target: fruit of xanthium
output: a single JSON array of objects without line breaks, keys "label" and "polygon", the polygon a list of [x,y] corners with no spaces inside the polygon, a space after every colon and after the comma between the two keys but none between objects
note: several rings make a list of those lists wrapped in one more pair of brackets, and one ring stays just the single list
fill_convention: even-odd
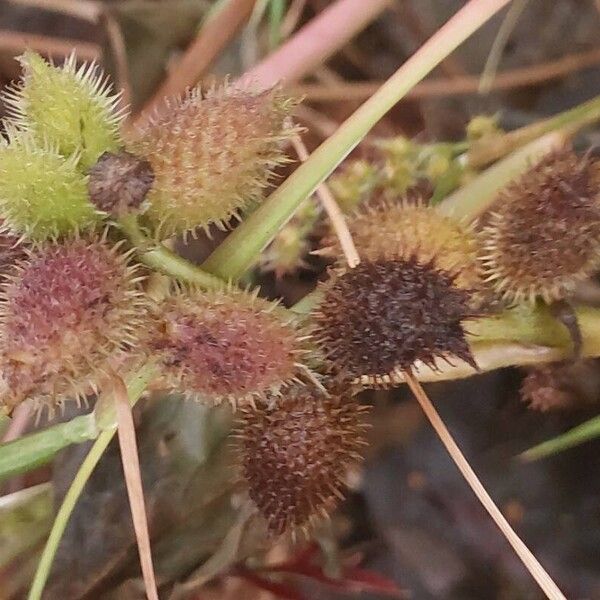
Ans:
[{"label": "fruit of xanthium", "polygon": [[54,146],[39,146],[29,133],[24,133],[9,129],[8,142],[0,145],[0,213],[4,221],[4,227],[14,235],[21,236],[33,241],[38,241],[70,235],[97,225],[101,217],[88,198],[85,176],[78,170],[76,157],[64,158]]},{"label": "fruit of xanthium", "polygon": [[437,266],[435,260],[421,261],[417,251],[411,255],[364,260],[354,269],[339,271],[323,288],[323,299],[314,312],[315,335],[334,374],[372,386],[388,385],[402,379],[402,372],[411,369],[417,361],[434,368],[436,359],[457,357],[475,366],[463,329],[463,321],[475,316],[470,307],[470,291],[456,287],[457,272],[449,272]]},{"label": "fruit of xanthium", "polygon": [[120,144],[119,128],[124,114],[116,108],[120,96],[112,94],[109,81],[98,73],[98,65],[90,64],[77,67],[75,55],[71,55],[62,66],[57,67],[48,63],[36,53],[26,52],[20,59],[24,72],[22,84],[5,95],[4,100],[9,109],[11,119],[19,129],[28,131],[40,146],[50,145],[57,148],[58,152],[65,157],[77,156],[79,165],[84,170],[93,165],[103,152],[117,149]]},{"label": "fruit of xanthium", "polygon": [[561,363],[554,363],[530,368],[522,382],[520,392],[522,400],[533,410],[544,412],[586,407],[598,402],[600,390],[600,375],[597,361],[588,359]]},{"label": "fruit of xanthium", "polygon": [[[399,256],[407,256],[414,252],[418,253],[419,260],[424,263],[435,259],[436,266],[449,272],[456,272],[455,285],[471,290],[482,286],[482,271],[478,259],[478,248],[477,239],[472,230],[441,214],[433,208],[420,203],[398,199],[369,203],[347,218],[347,224],[360,257],[366,260],[374,260]],[[330,240],[334,253],[339,256],[340,250],[337,240]]]},{"label": "fruit of xanthium", "polygon": [[145,303],[137,286],[136,269],[128,264],[127,256],[103,239],[79,239],[67,240],[61,244],[47,243],[33,250],[3,285],[0,307],[0,403],[12,408],[28,396],[52,406],[68,399],[77,399],[98,387],[107,370],[136,348],[139,334],[144,326]]},{"label": "fruit of xanthium", "polygon": [[232,290],[204,292],[194,291],[175,293],[163,300],[157,308],[156,319],[159,325],[150,344],[159,358],[168,387],[204,401],[216,403],[226,399],[236,404],[268,392],[276,393],[295,378],[303,349],[298,330],[291,322],[283,320],[276,311],[276,305],[249,293]]},{"label": "fruit of xanthium", "polygon": [[286,126],[286,119],[294,105],[279,89],[256,93],[230,86],[208,91],[205,97],[196,89],[180,102],[174,103],[147,126],[138,132],[128,144],[128,149],[135,154],[149,159],[155,175],[155,182],[148,198],[147,219],[165,236],[190,231],[199,226],[206,228],[212,224],[222,227],[261,199],[264,189],[271,179],[272,169],[286,161],[281,142],[296,132]]},{"label": "fruit of xanthium", "polygon": [[329,513],[339,501],[348,469],[359,462],[361,449],[365,444],[365,431],[364,412],[355,399],[334,394],[329,397],[313,387],[292,386],[279,398],[262,398],[256,402],[256,408],[246,407],[238,415],[237,434],[241,458],[243,476],[248,486],[250,496],[265,519],[272,534],[276,535],[305,528]]},{"label": "fruit of xanthium", "polygon": [[569,296],[578,282],[590,276],[600,265],[600,191],[594,181],[593,173],[595,166],[591,158],[580,158],[569,149],[565,148],[548,155],[521,177],[506,187],[500,194],[481,233],[482,261],[487,278],[499,296],[509,303],[534,302],[538,297],[549,303]]}]

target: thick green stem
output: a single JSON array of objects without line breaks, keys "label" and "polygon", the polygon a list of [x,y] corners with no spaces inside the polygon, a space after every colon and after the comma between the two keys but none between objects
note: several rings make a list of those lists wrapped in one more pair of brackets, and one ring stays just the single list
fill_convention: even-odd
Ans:
[{"label": "thick green stem", "polygon": [[217,248],[204,264],[204,269],[224,279],[237,279],[253,264],[260,253],[289,219],[305,198],[311,194],[343,160],[381,118],[417,83],[421,80],[467,38],[506,4],[510,0],[471,0],[435,34],[368,100],[330,137],[243,223]]},{"label": "thick green stem", "polygon": [[140,261],[149,267],[179,280],[196,285],[204,289],[221,289],[224,284],[222,280],[201,269],[162,245],[151,242],[142,232],[135,214],[123,218],[118,222],[121,228],[136,248]]},{"label": "thick green stem", "polygon": [[[114,428],[102,432],[98,437],[90,449],[79,469],[63,501],[54,521],[51,531],[45,546],[36,571],[27,600],[40,600],[59,544],[74,508],[86,484],[116,432]],[[129,399],[132,405],[136,403],[156,373],[155,367],[149,363],[143,367],[132,377],[128,380],[127,389]]]},{"label": "thick green stem", "polygon": [[58,451],[70,445],[94,439],[98,436],[99,431],[93,414],[87,414],[73,419],[68,422],[59,424],[47,429],[27,435],[5,444],[0,445],[0,480],[25,472],[51,461]]}]

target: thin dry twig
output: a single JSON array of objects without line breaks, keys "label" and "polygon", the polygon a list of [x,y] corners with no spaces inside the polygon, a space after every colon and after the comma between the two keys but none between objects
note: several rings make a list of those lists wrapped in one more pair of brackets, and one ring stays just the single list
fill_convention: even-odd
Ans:
[{"label": "thin dry twig", "polygon": [[146,594],[149,600],[159,600],[152,559],[150,540],[144,497],[134,423],[126,387],[122,379],[115,375],[113,379],[114,395],[116,408],[118,428],[118,436],[122,463],[140,559]]},{"label": "thin dry twig", "polygon": [[103,9],[101,3],[89,0],[9,0],[11,3],[29,7],[40,8],[50,11],[58,12],[67,15],[92,22],[94,23],[98,21],[99,16]]},{"label": "thin dry twig", "polygon": [[33,413],[33,409],[30,402],[26,402],[16,407],[13,413],[11,421],[9,425],[0,440],[2,444],[12,441],[20,437],[26,428]]},{"label": "thin dry twig", "polygon": [[118,21],[112,13],[109,7],[100,14],[99,19],[100,23],[104,26],[115,64],[117,88],[122,91],[120,102],[123,107],[127,107],[131,106],[132,100],[132,92],[130,82],[131,81],[125,41],[121,27]]},{"label": "thin dry twig", "polygon": [[[356,267],[360,262],[360,258],[357,251],[343,214],[329,189],[324,183],[317,187],[316,192],[337,236],[343,253],[350,268]],[[306,161],[309,156],[308,150],[299,136],[292,137],[292,144],[298,156],[302,162]]]},{"label": "thin dry twig", "polygon": [[255,5],[256,0],[230,0],[226,6],[222,9],[202,27],[198,35],[175,66],[170,72],[161,86],[147,103],[135,121],[136,126],[142,125],[153,112],[160,109],[165,98],[178,95],[195,85],[206,70],[249,18]]},{"label": "thin dry twig", "polygon": [[501,58],[509,38],[525,8],[529,0],[515,0],[510,6],[503,20],[493,43],[481,76],[478,88],[479,94],[488,94],[492,89],[494,79],[496,75]]},{"label": "thin dry twig", "polygon": [[66,57],[75,51],[78,60],[90,62],[97,61],[101,58],[101,49],[98,44],[90,43],[79,40],[71,40],[62,38],[58,38],[42,35],[11,31],[2,29],[0,32],[0,51],[15,55],[20,54],[29,49],[37,52],[47,57],[60,58]]},{"label": "thin dry twig", "polygon": [[[560,59],[537,65],[509,70],[496,76],[492,84],[492,90],[504,90],[530,86],[560,78],[572,73],[597,65],[600,61],[600,47],[589,51],[568,55]],[[293,95],[303,96],[308,100],[323,102],[330,102],[363,100],[373,95],[384,82],[377,81],[371,82],[341,83],[333,85],[311,85],[291,86],[288,91]],[[445,96],[478,93],[479,78],[475,76],[462,76],[450,79],[440,78],[422,82],[414,87],[405,98],[416,99],[437,96]]]},{"label": "thin dry twig", "polygon": [[449,454],[478,499],[494,521],[527,569],[543,591],[550,600],[566,600],[566,598],[536,558],[512,528],[482,484],[458,446],[422,387],[418,381],[411,373],[407,372],[404,377],[407,383]]}]

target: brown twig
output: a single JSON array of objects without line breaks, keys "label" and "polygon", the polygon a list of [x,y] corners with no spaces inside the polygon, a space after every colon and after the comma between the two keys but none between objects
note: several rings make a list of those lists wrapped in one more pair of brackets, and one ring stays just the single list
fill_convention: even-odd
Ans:
[{"label": "brown twig", "polygon": [[134,527],[146,593],[149,600],[159,600],[152,559],[150,540],[144,497],[134,423],[126,387],[122,379],[115,375],[113,379],[114,394],[118,427],[118,436],[122,462],[126,485]]},{"label": "brown twig", "polygon": [[165,98],[178,95],[196,84],[202,75],[251,15],[256,0],[229,0],[226,6],[204,24],[195,40],[191,44],[157,91],[144,107],[141,113],[134,122],[138,126],[142,125],[155,110],[159,110]]},{"label": "brown twig", "polygon": [[47,57],[62,58],[67,56],[75,51],[78,60],[90,62],[97,61],[101,58],[101,49],[98,44],[90,43],[79,40],[72,40],[41,35],[4,30],[0,30],[0,50],[15,55],[20,54],[28,49],[33,50]]},{"label": "brown twig", "polygon": [[[350,232],[343,214],[329,189],[324,183],[317,187],[316,192],[338,238],[343,253],[350,268],[356,267],[360,262],[360,258],[355,246]],[[292,144],[299,158],[303,162],[308,159],[309,154],[303,142],[299,136],[292,137]]]},{"label": "brown twig", "polygon": [[64,14],[77,18],[89,21],[94,23],[98,21],[99,14],[103,9],[101,3],[89,0],[9,0],[12,4],[16,4],[29,7],[39,8]]},{"label": "brown twig", "polygon": [[489,514],[532,576],[549,599],[554,600],[567,600],[563,594],[536,558],[519,537],[502,514],[480,481],[450,433],[422,387],[412,374],[407,372],[404,377],[408,385],[452,459],[478,499]]},{"label": "brown twig", "polygon": [[375,19],[391,4],[392,0],[337,0],[313,19],[278,49],[244,75],[243,80],[267,89],[281,81],[290,82],[300,78],[325,61],[348,42],[354,36]]},{"label": "brown twig", "polygon": [[[503,90],[531,86],[560,78],[572,73],[597,65],[600,61],[600,47],[592,50],[566,56],[560,59],[537,65],[514,69],[498,74],[494,80],[491,89],[496,90]],[[308,100],[324,102],[330,102],[363,100],[373,95],[384,82],[358,82],[356,83],[341,83],[334,86],[312,85],[291,86],[289,90],[292,95],[304,96]],[[435,96],[445,96],[478,93],[479,77],[475,76],[462,76],[450,79],[442,78],[425,81],[417,85],[407,94],[405,98],[416,99]]]}]

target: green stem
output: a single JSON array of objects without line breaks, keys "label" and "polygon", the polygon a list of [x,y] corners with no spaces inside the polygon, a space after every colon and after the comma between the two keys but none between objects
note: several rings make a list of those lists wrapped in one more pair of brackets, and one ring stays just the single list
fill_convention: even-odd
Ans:
[{"label": "green stem", "polygon": [[[74,508],[86,484],[116,432],[115,428],[102,432],[93,444],[80,467],[58,511],[38,565],[27,600],[40,600],[52,566],[57,549]],[[148,364],[143,367],[132,377],[128,380],[127,389],[129,398],[132,405],[136,403],[156,373],[154,365]]]},{"label": "green stem", "polygon": [[208,273],[170,250],[161,244],[154,244],[144,234],[135,215],[129,215],[119,220],[119,225],[135,247],[142,262],[149,267],[179,280],[193,284],[205,289],[221,289],[224,284],[222,280]]},{"label": "green stem", "polygon": [[472,144],[467,154],[469,166],[476,168],[484,166],[493,162],[519,147],[548,133],[562,129],[567,129],[570,136],[579,129],[600,119],[600,95],[591,100],[552,117],[521,128],[508,133],[477,141]]},{"label": "green stem", "polygon": [[544,458],[581,444],[587,441],[600,437],[600,416],[597,416],[570,430],[565,433],[531,448],[519,455],[519,459],[529,462]]},{"label": "green stem", "polygon": [[57,452],[70,445],[94,439],[98,436],[98,428],[93,414],[87,414],[73,419],[65,423],[61,423],[50,428],[24,436],[13,441],[0,445],[0,480],[25,472],[51,461]]},{"label": "green stem", "polygon": [[271,0],[269,8],[269,46],[271,50],[273,50],[278,47],[281,41],[281,27],[285,11],[286,4],[285,0]]},{"label": "green stem", "polygon": [[217,248],[204,264],[203,268],[225,280],[238,278],[253,264],[257,257],[305,199],[324,181],[381,118],[421,80],[467,38],[506,4],[510,0],[471,0],[435,34],[368,100],[325,141],[268,199]]}]

